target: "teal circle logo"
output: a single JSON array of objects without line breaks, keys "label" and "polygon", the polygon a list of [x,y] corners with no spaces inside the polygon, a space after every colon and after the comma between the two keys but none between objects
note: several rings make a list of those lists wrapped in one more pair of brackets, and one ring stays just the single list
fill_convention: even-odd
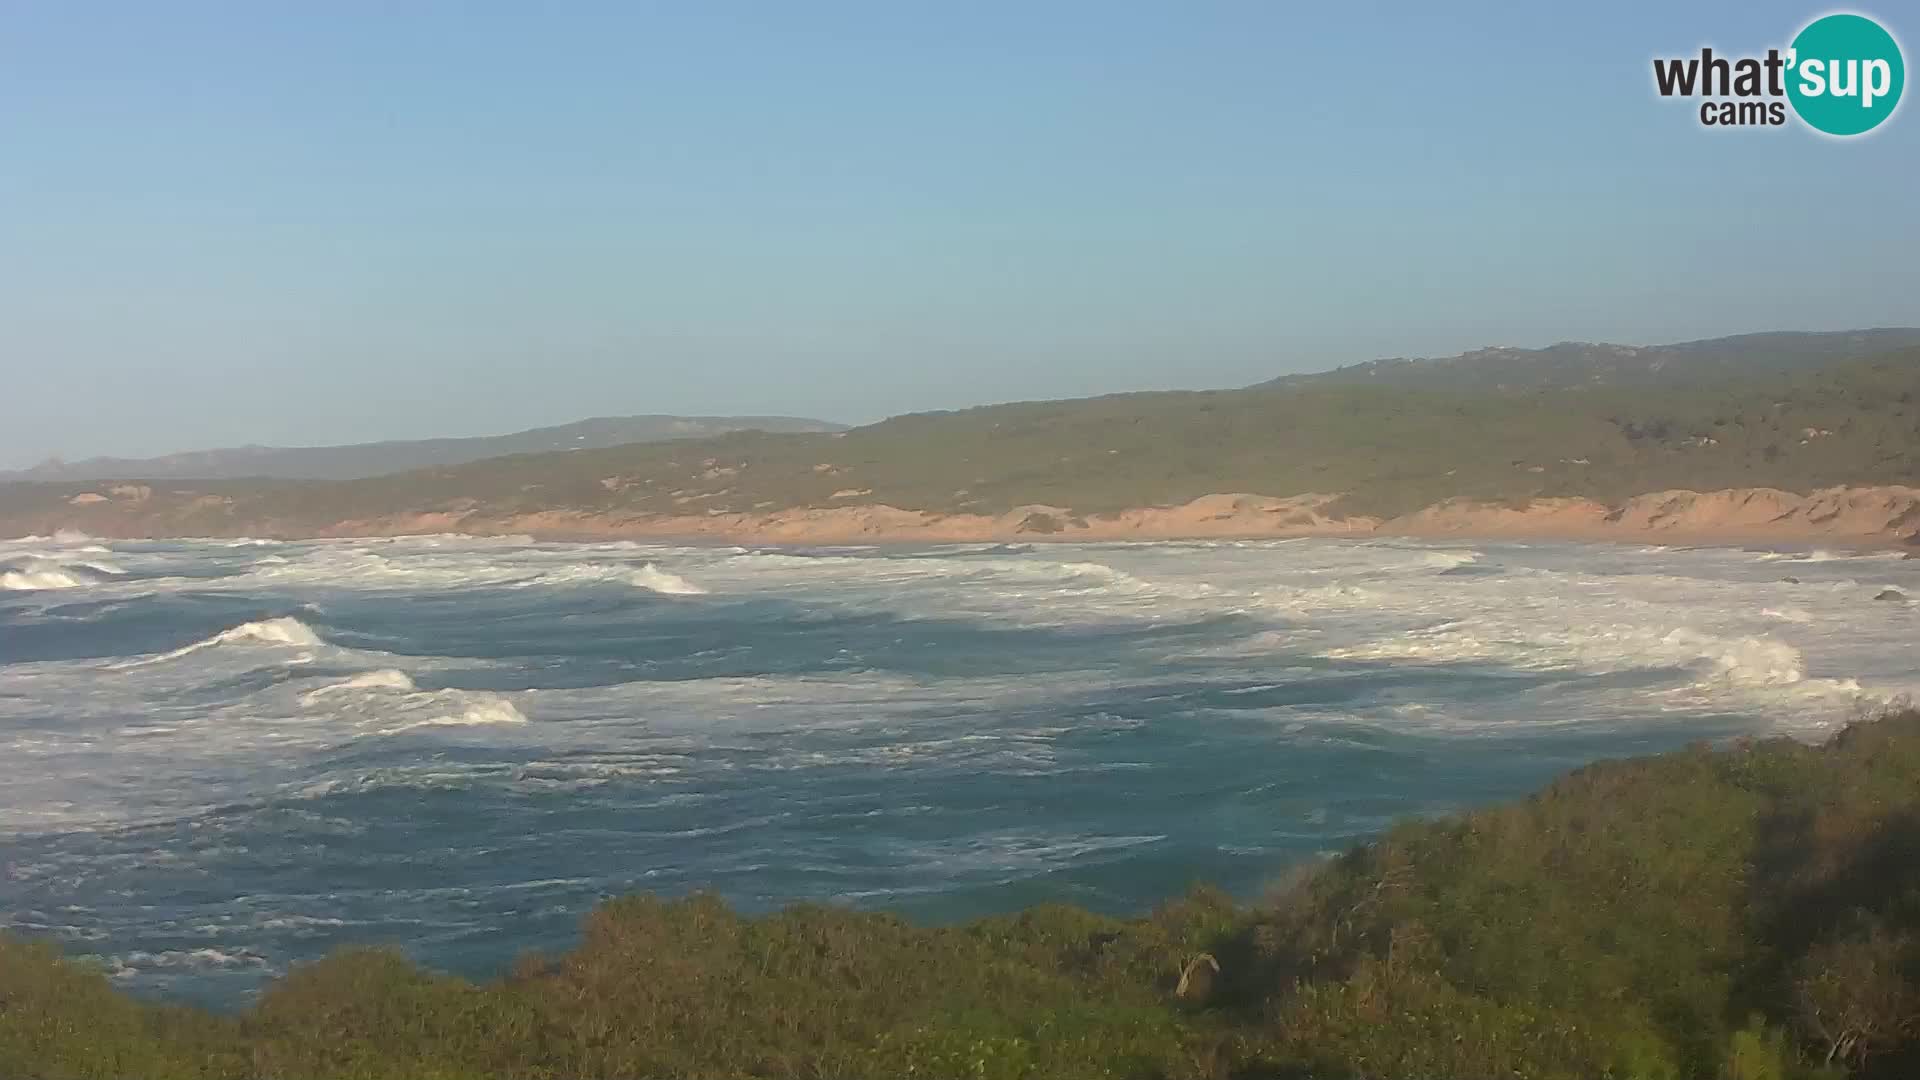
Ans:
[{"label": "teal circle logo", "polygon": [[1900,48],[1890,33],[1873,20],[1856,14],[1831,14],[1811,22],[1794,38],[1789,52],[1787,95],[1796,113],[1810,127],[1833,136],[1853,136],[1871,131],[1894,113],[1904,86],[1904,63]]}]

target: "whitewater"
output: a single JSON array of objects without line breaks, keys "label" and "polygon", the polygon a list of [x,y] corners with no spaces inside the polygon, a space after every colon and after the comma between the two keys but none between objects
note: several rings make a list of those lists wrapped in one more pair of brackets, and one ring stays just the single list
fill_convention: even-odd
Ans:
[{"label": "whitewater", "polygon": [[1204,879],[1251,897],[1298,862],[1338,852],[1406,816],[1432,816],[1524,794],[1563,770],[1594,760],[1748,736],[1814,739],[1920,688],[1920,562],[1883,552],[1338,540],[805,549],[556,543],[452,536],[330,541],[101,541],[69,533],[0,542],[0,930],[61,943],[134,991],[230,1007],[291,966],[344,944],[395,944],[437,969],[493,976],[524,948],[564,949],[591,905],[621,892],[714,890],[748,911],[813,900],[945,921],[1055,900],[1132,913]]}]

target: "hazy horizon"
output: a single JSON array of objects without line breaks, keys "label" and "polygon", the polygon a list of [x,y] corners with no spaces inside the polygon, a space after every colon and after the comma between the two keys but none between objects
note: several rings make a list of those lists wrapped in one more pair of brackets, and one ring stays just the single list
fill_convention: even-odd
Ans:
[{"label": "hazy horizon", "polygon": [[577,5],[558,13],[496,5],[335,6],[306,12],[211,4],[109,13],[46,4],[11,8],[0,92],[0,357],[7,393],[0,466],[246,445],[303,446],[497,434],[612,414],[791,415],[856,424],[903,412],[1142,389],[1226,387],[1373,359],[1580,340],[1657,344],[1752,332],[1920,325],[1912,262],[1920,210],[1897,177],[1920,172],[1914,119],[1847,143],[1789,130],[1709,132],[1652,91],[1648,57],[1700,48],[1765,49],[1824,9],[1779,3],[1440,11],[1414,5],[1296,12],[1255,4],[917,7],[845,2],[805,7]]}]

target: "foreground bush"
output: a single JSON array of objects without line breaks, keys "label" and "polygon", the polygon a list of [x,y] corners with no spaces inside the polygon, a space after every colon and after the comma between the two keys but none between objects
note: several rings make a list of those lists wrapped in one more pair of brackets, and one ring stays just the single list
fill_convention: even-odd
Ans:
[{"label": "foreground bush", "polygon": [[1593,1078],[1769,1080],[1920,1077],[1920,712],[1855,725],[1823,748],[1780,740],[1589,766],[1524,802],[1436,823],[1408,824],[1305,875],[1289,890],[1249,909],[1202,889],[1141,919],[1118,920],[1058,905],[954,927],[918,928],[891,916],[806,906],[756,920],[739,917],[713,897],[615,899],[587,917],[580,947],[557,957],[526,956],[500,981],[483,986],[423,971],[392,951],[349,950],[297,969],[234,1018],[137,1003],[43,946],[0,940],[0,1076],[12,1078],[742,1077]]}]

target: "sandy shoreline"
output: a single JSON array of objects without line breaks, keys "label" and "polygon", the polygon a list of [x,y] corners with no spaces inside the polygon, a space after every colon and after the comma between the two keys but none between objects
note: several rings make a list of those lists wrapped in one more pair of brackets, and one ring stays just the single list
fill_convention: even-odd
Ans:
[{"label": "sandy shoreline", "polygon": [[768,544],[937,544],[941,543],[1391,537],[1474,540],[1558,540],[1718,546],[1828,544],[1856,547],[1920,549],[1920,487],[1833,487],[1802,495],[1770,488],[1655,492],[1612,504],[1584,498],[1535,499],[1520,506],[1453,498],[1392,519],[1330,513],[1338,495],[1308,494],[1281,498],[1248,494],[1208,494],[1180,506],[1132,509],[1109,515],[1085,515],[1063,507],[1028,505],[998,515],[946,514],[875,505],[791,509],[749,514],[627,516],[570,511],[493,515],[480,508],[346,519],[318,528],[303,524],[207,514],[205,504],[171,505],[159,498],[96,497],[39,512],[0,517],[0,535],[33,535],[71,529],[102,537],[251,536],[284,540],[449,533],[532,536],[538,539],[584,541],[620,539]]}]

